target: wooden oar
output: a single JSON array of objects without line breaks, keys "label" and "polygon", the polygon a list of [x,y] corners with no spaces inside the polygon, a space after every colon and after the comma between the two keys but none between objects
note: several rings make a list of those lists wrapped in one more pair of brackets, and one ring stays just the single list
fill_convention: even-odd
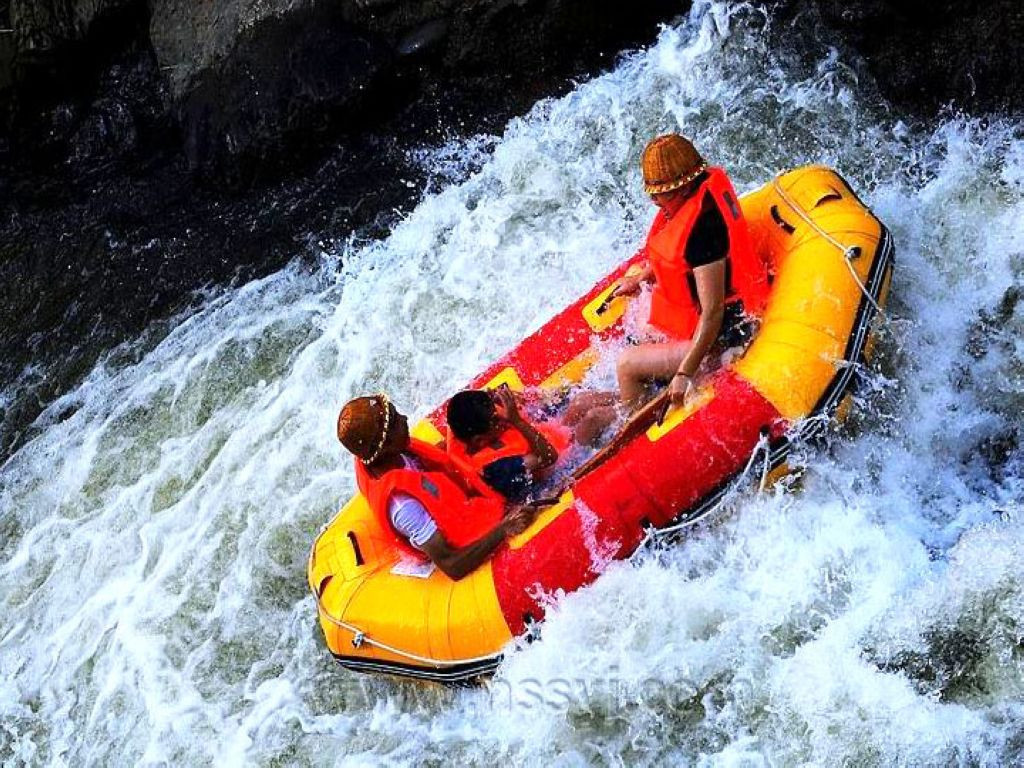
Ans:
[{"label": "wooden oar", "polygon": [[572,476],[574,481],[578,480],[595,469],[602,465],[628,443],[645,431],[654,423],[661,424],[671,403],[667,388],[645,405],[632,416],[609,443],[575,471]]}]

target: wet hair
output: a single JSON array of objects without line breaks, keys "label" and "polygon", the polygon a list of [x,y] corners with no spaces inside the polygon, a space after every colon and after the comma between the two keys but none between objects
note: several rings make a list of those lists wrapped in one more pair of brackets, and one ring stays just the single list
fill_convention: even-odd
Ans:
[{"label": "wet hair", "polygon": [[490,393],[480,390],[464,390],[455,394],[448,403],[446,415],[448,426],[454,436],[464,442],[490,431],[494,422],[495,407]]}]

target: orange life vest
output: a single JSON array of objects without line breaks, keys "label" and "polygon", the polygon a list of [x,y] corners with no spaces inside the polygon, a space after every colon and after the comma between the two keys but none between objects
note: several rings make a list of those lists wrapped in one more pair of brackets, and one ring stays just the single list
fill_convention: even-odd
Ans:
[{"label": "orange life vest", "polygon": [[660,211],[652,227],[645,248],[656,278],[652,299],[649,323],[672,337],[685,340],[692,338],[700,319],[701,310],[691,269],[685,259],[686,243],[699,215],[705,194],[710,192],[726,223],[729,242],[726,270],[726,303],[742,302],[743,312],[756,315],[763,311],[769,293],[769,278],[767,266],[755,251],[733,187],[723,169],[712,167],[707,170],[707,178],[670,219]]},{"label": "orange life vest", "polygon": [[504,500],[479,479],[462,473],[449,459],[444,450],[412,438],[407,453],[416,457],[424,467],[423,471],[411,469],[393,469],[376,478],[372,477],[360,461],[355,462],[357,484],[383,530],[393,532],[401,549],[416,551],[392,526],[388,512],[388,501],[395,492],[408,494],[423,505],[449,544],[456,547],[466,546],[480,538],[500,522],[504,513]]},{"label": "orange life vest", "polygon": [[[487,465],[502,458],[524,456],[530,452],[530,445],[525,436],[513,426],[508,426],[496,439],[476,452],[470,454],[465,444],[449,432],[447,439],[448,456],[463,473],[479,476]],[[542,434],[559,454],[568,448],[571,438],[571,431],[553,421],[534,425],[535,429]]]}]

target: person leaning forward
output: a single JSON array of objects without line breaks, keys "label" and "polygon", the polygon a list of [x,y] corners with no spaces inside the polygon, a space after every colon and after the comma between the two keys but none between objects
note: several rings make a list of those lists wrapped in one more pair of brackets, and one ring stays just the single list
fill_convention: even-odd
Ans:
[{"label": "person leaning forward", "polygon": [[476,478],[466,476],[451,462],[444,450],[410,437],[407,417],[400,413],[384,394],[353,399],[340,410],[337,423],[338,440],[355,457],[356,483],[383,529],[395,531],[401,544],[423,553],[452,580],[459,580],[483,564],[507,538],[525,530],[535,518],[536,509],[528,506],[507,506],[504,499]]},{"label": "person leaning forward", "polygon": [[733,187],[722,168],[709,167],[690,141],[676,133],[655,137],[645,148],[642,160],[644,188],[658,209],[642,252],[648,258],[642,272],[636,276],[623,278],[613,295],[635,295],[643,282],[654,282],[649,324],[668,337],[667,341],[641,344],[623,351],[616,370],[622,401],[632,408],[640,404],[650,380],[669,380],[669,396],[674,403],[681,406],[692,392],[699,366],[717,340],[731,347],[742,341],[742,326],[747,315],[761,313],[768,294],[769,277],[766,263],[755,252]]}]

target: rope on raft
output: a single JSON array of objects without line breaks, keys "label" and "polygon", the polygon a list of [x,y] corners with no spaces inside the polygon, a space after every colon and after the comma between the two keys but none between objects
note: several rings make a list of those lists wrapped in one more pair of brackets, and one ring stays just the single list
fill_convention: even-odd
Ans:
[{"label": "rope on raft", "polygon": [[778,175],[772,179],[773,189],[779,196],[803,221],[825,240],[836,248],[843,254],[845,263],[853,279],[863,295],[880,315],[887,318],[885,311],[877,302],[858,276],[851,262],[861,254],[860,248],[856,246],[846,246],[827,232],[810,217],[805,210],[786,193],[781,184]]},{"label": "rope on raft", "polygon": [[[374,639],[363,630],[332,615],[323,604],[317,590],[310,588],[315,600],[319,611],[322,617],[332,624],[353,634],[352,643],[355,648],[359,648],[364,644],[370,645],[412,661],[437,667],[451,667],[494,660],[498,654],[451,660],[436,659],[415,654]],[[311,548],[309,558],[312,562],[319,535]]]}]

